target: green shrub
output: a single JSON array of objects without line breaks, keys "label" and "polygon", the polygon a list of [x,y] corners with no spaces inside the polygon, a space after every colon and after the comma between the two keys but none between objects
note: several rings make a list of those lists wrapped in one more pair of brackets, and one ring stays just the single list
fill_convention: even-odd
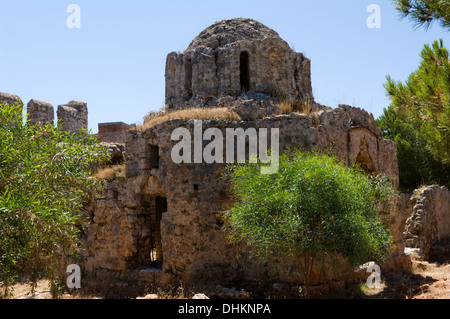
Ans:
[{"label": "green shrub", "polygon": [[233,242],[245,242],[254,253],[263,258],[281,258],[290,256],[298,259],[306,278],[307,291],[313,263],[326,257],[341,256],[345,258],[354,266],[370,261],[381,261],[387,256],[392,243],[389,230],[378,219],[380,213],[389,211],[395,193],[390,183],[386,178],[369,176],[360,170],[343,166],[333,156],[314,154],[299,151],[290,156],[285,155],[280,157],[280,165],[278,173],[271,175],[261,175],[260,165],[247,164],[230,166],[227,176],[231,181],[235,203],[223,213],[225,228]]},{"label": "green shrub", "polygon": [[107,149],[96,145],[97,141],[84,131],[70,135],[50,125],[44,126],[32,126],[25,122],[22,115],[23,105],[18,104],[12,105],[0,104],[0,283],[0,297],[8,295],[10,284],[21,275],[28,274],[33,284],[39,279],[39,275],[44,274],[51,280],[54,292],[56,291],[57,271],[62,253],[75,253],[79,245],[79,231],[84,220],[82,211],[83,205],[87,203],[102,190],[102,184],[91,177],[94,169],[98,163],[107,159]]}]

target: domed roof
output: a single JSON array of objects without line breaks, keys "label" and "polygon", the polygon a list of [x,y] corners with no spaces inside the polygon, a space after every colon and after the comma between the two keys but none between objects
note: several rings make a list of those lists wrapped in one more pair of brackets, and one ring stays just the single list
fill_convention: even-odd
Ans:
[{"label": "domed roof", "polygon": [[236,19],[223,20],[215,23],[200,33],[192,42],[188,47],[187,51],[202,47],[207,47],[214,50],[220,47],[240,41],[244,40],[248,40],[252,41],[257,40],[262,40],[268,38],[280,38],[277,32],[271,29],[259,22],[251,19],[241,18],[234,18]]}]

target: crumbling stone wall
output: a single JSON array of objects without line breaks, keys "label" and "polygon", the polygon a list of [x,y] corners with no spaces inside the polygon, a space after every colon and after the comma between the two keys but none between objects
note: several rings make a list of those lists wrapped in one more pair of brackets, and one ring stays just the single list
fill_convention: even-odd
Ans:
[{"label": "crumbling stone wall", "polygon": [[27,104],[27,116],[30,124],[53,125],[54,123],[54,107],[49,103],[33,99]]},{"label": "crumbling stone wall", "polygon": [[275,31],[254,20],[241,18],[217,22],[202,32],[198,37],[194,39],[185,52],[181,53],[172,52],[168,55],[166,65],[166,103],[170,109],[197,106],[215,106],[218,98],[225,96],[238,97],[251,96],[254,100],[258,97],[257,93],[278,98],[286,98],[293,102],[313,101],[311,81],[310,61],[301,53],[294,52],[285,41],[281,39]]},{"label": "crumbling stone wall", "polygon": [[7,93],[4,93],[0,92],[0,100],[1,102],[5,102],[10,105],[14,104],[15,103],[22,103],[22,101],[20,97],[19,96]]},{"label": "crumbling stone wall", "polygon": [[382,132],[377,126],[373,115],[362,109],[353,107],[346,105],[339,105],[338,108],[331,110],[322,110],[312,116],[312,120],[318,129],[318,149],[325,150],[332,148],[334,153],[346,164],[350,166],[357,164],[366,169],[366,171],[377,174],[383,174],[390,177],[395,187],[398,187],[398,175],[397,148],[393,141],[383,139]]},{"label": "crumbling stone wall", "polygon": [[[83,102],[70,101],[70,103],[58,106],[57,115],[58,120],[61,124],[60,130],[72,133],[77,132],[82,129],[87,131],[88,127],[88,111],[87,104]],[[50,103],[33,99],[31,99],[27,105],[27,117],[30,124],[35,124],[39,123],[43,125],[54,124],[54,108]],[[3,101],[9,104],[18,103],[23,104],[21,98],[13,94],[3,93],[0,92],[0,101]],[[112,141],[116,143],[121,141]]]},{"label": "crumbling stone wall", "polygon": [[447,188],[434,185],[421,190],[416,190],[414,195],[411,200],[413,203],[413,209],[412,214],[406,222],[406,229],[404,235],[406,247],[419,248],[419,256],[424,259],[428,259],[432,245],[438,241],[443,240],[450,237],[450,192]]},{"label": "crumbling stone wall", "polygon": [[[0,92],[0,102],[4,102],[9,105],[12,105],[18,103],[18,104],[22,104],[22,102],[21,98],[16,95],[5,93]],[[20,121],[21,117],[17,118],[12,121],[15,122]],[[13,124],[12,122],[11,124]]]},{"label": "crumbling stone wall", "polygon": [[67,104],[58,106],[57,115],[59,120],[61,124],[61,130],[72,133],[77,132],[81,130],[88,130],[88,112],[87,103],[81,102],[71,101]]}]

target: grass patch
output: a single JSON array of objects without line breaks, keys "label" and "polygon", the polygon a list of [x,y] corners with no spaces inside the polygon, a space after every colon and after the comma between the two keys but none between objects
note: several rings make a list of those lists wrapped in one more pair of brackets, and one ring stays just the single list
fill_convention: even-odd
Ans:
[{"label": "grass patch", "polygon": [[213,120],[236,121],[240,121],[242,120],[240,116],[226,107],[221,108],[194,108],[181,110],[171,111],[170,112],[166,111],[153,112],[148,115],[144,118],[145,123],[142,125],[136,128],[138,131],[143,132],[150,128],[167,121],[179,119],[188,120],[194,119],[201,120]]}]

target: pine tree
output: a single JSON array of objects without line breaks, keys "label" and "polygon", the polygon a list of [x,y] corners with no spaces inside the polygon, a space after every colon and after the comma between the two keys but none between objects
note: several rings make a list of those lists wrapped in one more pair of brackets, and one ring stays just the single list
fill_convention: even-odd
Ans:
[{"label": "pine tree", "polygon": [[394,0],[396,8],[401,14],[402,18],[409,17],[414,23],[417,28],[423,26],[427,29],[431,26],[433,22],[438,22],[444,28],[450,30],[450,0]]},{"label": "pine tree", "polygon": [[389,109],[385,111],[378,121],[379,126],[384,132],[386,137],[397,142],[399,157],[400,181],[406,187],[414,187],[421,183],[441,182],[448,185],[450,181],[450,72],[449,51],[445,48],[442,40],[434,42],[432,46],[426,45],[421,53],[422,61],[418,69],[410,75],[406,83],[396,82],[388,76],[385,88],[392,102]]}]

